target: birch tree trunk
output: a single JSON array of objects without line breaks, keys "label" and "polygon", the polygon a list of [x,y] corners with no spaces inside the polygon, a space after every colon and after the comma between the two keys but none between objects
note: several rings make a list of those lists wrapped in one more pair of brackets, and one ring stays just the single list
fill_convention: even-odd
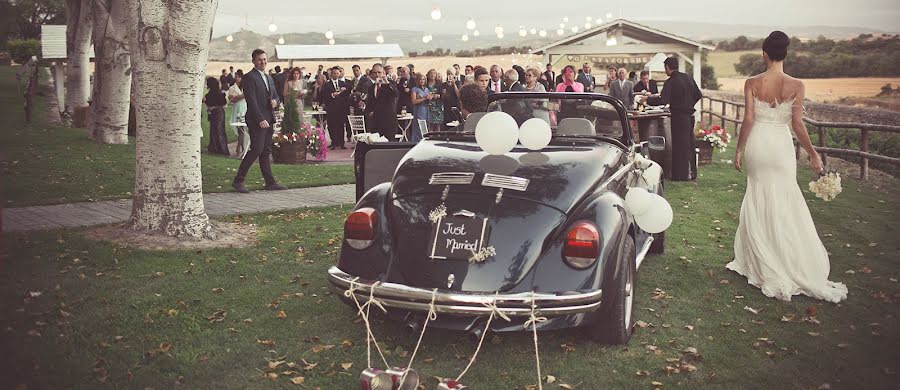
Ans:
[{"label": "birch tree trunk", "polygon": [[66,38],[67,44],[66,49],[67,53],[66,86],[65,106],[64,111],[70,114],[74,114],[76,108],[87,107],[90,94],[89,53],[92,29],[92,22],[91,7],[88,0],[66,0],[67,23]]},{"label": "birch tree trunk", "polygon": [[92,121],[89,125],[91,138],[98,142],[112,144],[128,144],[127,129],[131,87],[131,62],[127,42],[125,19],[124,0],[92,0],[93,28],[92,38],[95,52],[95,66],[92,105]]},{"label": "birch tree trunk", "polygon": [[201,134],[201,103],[205,71],[214,18],[218,0],[128,0],[126,4],[126,21],[135,89],[133,93],[137,124],[135,188],[129,227],[136,230],[159,232],[173,236],[181,236],[214,238],[204,206],[202,188],[200,144]]}]

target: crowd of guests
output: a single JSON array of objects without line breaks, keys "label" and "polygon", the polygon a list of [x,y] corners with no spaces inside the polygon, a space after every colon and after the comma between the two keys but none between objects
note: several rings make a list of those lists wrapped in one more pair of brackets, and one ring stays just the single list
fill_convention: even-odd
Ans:
[{"label": "crowd of guests", "polygon": [[[277,103],[287,98],[295,99],[299,110],[310,105],[327,124],[331,140],[330,149],[346,148],[352,134],[348,115],[363,115],[367,132],[376,132],[393,141],[401,130],[397,117],[413,116],[406,139],[416,143],[428,132],[447,130],[449,122],[463,122],[465,118],[463,103],[463,90],[469,85],[468,99],[476,99],[479,91],[486,95],[510,91],[543,92],[599,92],[618,98],[628,107],[635,106],[635,101],[658,95],[657,85],[647,71],[629,73],[625,68],[608,67],[606,81],[598,84],[589,63],[584,63],[580,70],[570,64],[557,73],[551,63],[544,70],[516,65],[505,71],[499,64],[488,67],[456,64],[442,72],[436,69],[417,72],[413,64],[398,67],[376,64],[364,70],[358,65],[352,65],[350,75],[340,66],[327,68],[320,64],[315,72],[308,72],[304,66],[286,69],[276,66],[266,72],[273,81]],[[228,101],[233,107],[228,123],[242,122],[246,113],[246,104],[241,86],[243,71],[230,66],[217,80],[211,76],[207,81],[209,92],[204,99],[208,108],[210,127],[209,153],[229,154],[225,140],[224,104]],[[232,126],[239,139],[236,152],[240,155],[248,150],[249,137],[245,133],[245,127]],[[478,104],[470,105],[470,109],[481,108]]]}]

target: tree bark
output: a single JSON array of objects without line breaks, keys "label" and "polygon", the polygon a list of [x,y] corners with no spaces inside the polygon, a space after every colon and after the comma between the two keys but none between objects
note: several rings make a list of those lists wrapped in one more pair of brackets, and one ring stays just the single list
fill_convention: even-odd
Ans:
[{"label": "tree bark", "polygon": [[203,203],[200,146],[201,132],[200,113],[203,83],[217,0],[138,0],[126,2],[126,21],[135,89],[133,93],[137,127],[135,188],[132,212],[129,225],[132,229],[163,233],[171,236],[214,237]]},{"label": "tree bark", "polygon": [[66,0],[67,24],[66,38],[67,44],[66,48],[67,54],[65,113],[74,114],[76,108],[87,107],[90,94],[89,53],[92,29],[92,18],[89,0]]},{"label": "tree bark", "polygon": [[89,125],[91,138],[96,141],[109,144],[128,144],[127,130],[131,87],[131,63],[126,34],[124,0],[92,0],[92,11],[94,20],[93,37],[95,56],[95,71],[92,104],[92,121]]}]

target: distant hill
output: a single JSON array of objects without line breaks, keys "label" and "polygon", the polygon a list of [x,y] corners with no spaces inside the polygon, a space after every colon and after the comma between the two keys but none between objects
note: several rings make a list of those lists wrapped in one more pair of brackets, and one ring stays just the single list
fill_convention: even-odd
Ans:
[{"label": "distant hill", "polygon": [[[715,40],[728,39],[743,35],[751,38],[767,36],[772,30],[780,29],[791,36],[813,39],[821,35],[833,39],[848,39],[865,33],[872,34],[880,34],[886,31],[863,27],[805,26],[796,27],[683,22],[677,21],[643,21],[636,19],[637,23],[696,40]],[[479,37],[469,36],[469,42],[463,42],[460,34],[444,34],[432,33],[433,40],[427,44],[421,42],[424,32],[403,30],[380,30],[387,43],[397,43],[407,53],[411,51],[420,52],[431,49],[440,48],[455,51],[466,49],[485,48],[499,45],[504,47],[529,45],[535,48],[551,42],[558,38],[555,31],[549,31],[548,37],[542,39],[537,35],[519,36],[517,31],[509,30],[503,40],[497,39],[493,31],[486,31]],[[254,48],[263,48],[274,57],[274,48],[280,35],[284,37],[286,44],[328,44],[322,32],[295,33],[264,35],[249,30],[242,30],[232,34],[234,40],[228,43],[225,36],[214,38],[210,44],[210,61],[233,61],[246,59]],[[356,44],[374,43],[379,31],[371,31],[335,35],[336,44]]]}]

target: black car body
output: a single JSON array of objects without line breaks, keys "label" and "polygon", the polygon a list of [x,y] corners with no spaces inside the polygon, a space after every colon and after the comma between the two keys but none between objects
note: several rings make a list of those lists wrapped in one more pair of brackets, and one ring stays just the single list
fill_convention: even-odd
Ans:
[{"label": "black car body", "polygon": [[[512,115],[519,124],[534,116],[549,121],[554,132],[550,145],[537,152],[518,146],[504,156],[490,156],[476,144],[473,132],[453,131],[426,134],[425,140],[415,145],[392,143],[357,146],[357,185],[365,189],[348,221],[338,264],[327,272],[330,283],[341,292],[351,287],[362,302],[372,293],[388,309],[391,316],[412,324],[421,320],[433,298],[437,316],[428,326],[471,331],[482,329],[493,304],[512,321],[492,321],[491,331],[521,331],[532,310],[549,320],[538,324],[539,330],[585,326],[595,338],[611,343],[627,343],[631,327],[631,306],[637,267],[649,251],[661,252],[663,234],[646,234],[635,224],[624,203],[625,192],[639,180],[633,161],[637,153],[648,153],[647,144],[634,144],[622,102],[605,95],[563,93],[505,93],[492,96],[489,111],[502,110]],[[441,224],[430,218],[443,204],[448,219],[452,218],[484,247],[491,246],[497,254],[481,262],[436,257],[437,246],[444,254],[453,249],[437,243],[449,239],[450,222]],[[393,172],[389,182],[366,175],[367,171]],[[661,194],[662,183],[653,183],[646,189]],[[449,226],[441,235],[442,224]]]}]

